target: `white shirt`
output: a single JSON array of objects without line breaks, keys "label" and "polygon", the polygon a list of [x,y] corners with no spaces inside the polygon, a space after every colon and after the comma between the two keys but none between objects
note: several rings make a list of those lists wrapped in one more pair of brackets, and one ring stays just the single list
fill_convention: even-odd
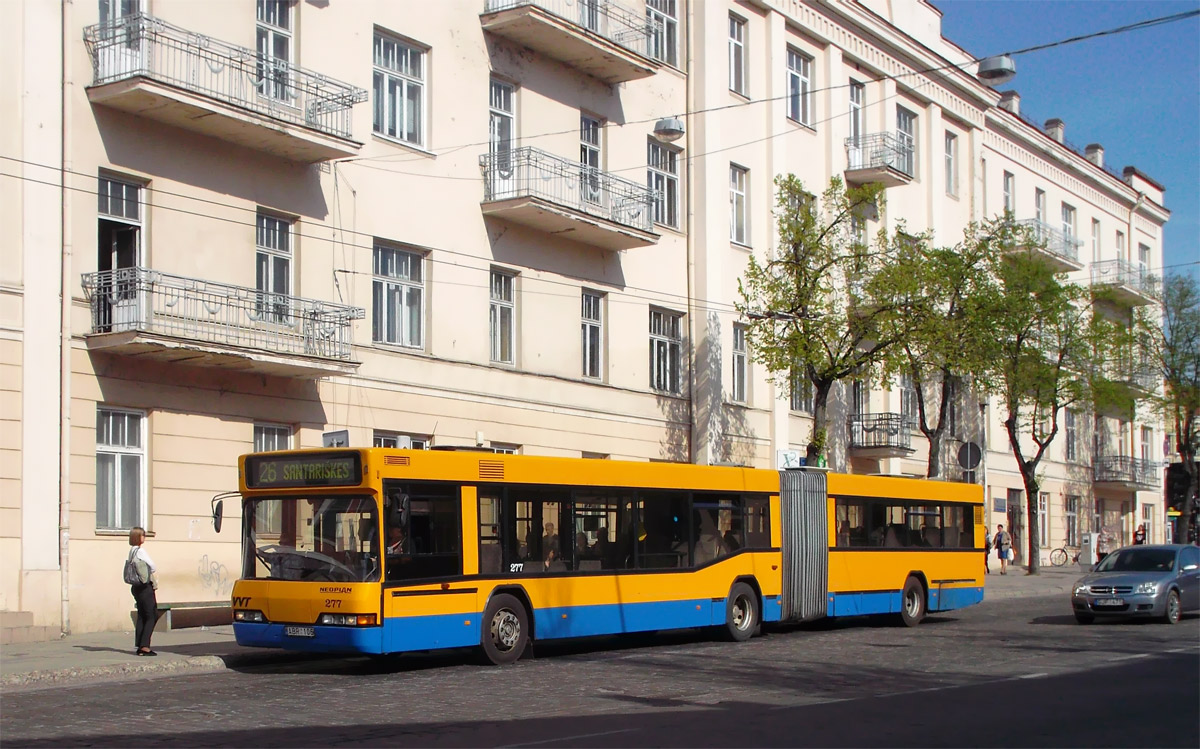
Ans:
[{"label": "white shirt", "polygon": [[145,563],[152,575],[156,573],[156,567],[152,559],[142,546],[138,546],[133,554],[131,558],[139,560]]}]

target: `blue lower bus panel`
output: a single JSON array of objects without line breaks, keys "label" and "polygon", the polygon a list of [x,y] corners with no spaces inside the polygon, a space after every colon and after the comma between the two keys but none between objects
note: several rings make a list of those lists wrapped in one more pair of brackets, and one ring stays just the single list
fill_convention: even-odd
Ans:
[{"label": "blue lower bus panel", "polygon": [[277,648],[314,652],[378,654],[382,652],[382,627],[302,626],[267,623],[250,623],[234,622],[233,627],[237,643],[243,646]]},{"label": "blue lower bus panel", "polygon": [[[829,593],[827,601],[827,616],[852,616],[899,613],[902,607],[902,591],[868,591],[870,592]],[[983,587],[965,587],[963,588],[934,588],[928,592],[928,611],[944,611],[962,608],[982,602],[983,598]]]}]

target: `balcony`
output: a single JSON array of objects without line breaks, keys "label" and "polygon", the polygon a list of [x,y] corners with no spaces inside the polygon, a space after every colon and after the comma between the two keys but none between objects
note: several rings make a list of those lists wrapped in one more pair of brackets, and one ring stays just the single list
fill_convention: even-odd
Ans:
[{"label": "balcony", "polygon": [[253,50],[232,45],[175,27],[151,16],[140,13],[85,28],[84,37],[93,65],[93,81],[87,90],[89,101],[306,164],[355,155],[362,145],[351,138],[351,107],[367,99],[367,91],[297,67],[262,58]]},{"label": "balcony", "polygon": [[1015,222],[1019,226],[1026,228],[1029,232],[1032,243],[1019,247],[1041,258],[1056,270],[1062,272],[1071,272],[1080,270],[1083,266],[1079,258],[1079,250],[1084,242],[1037,219],[1025,219]]},{"label": "balcony", "polygon": [[643,185],[531,147],[486,154],[480,158],[485,187],[482,213],[574,241],[611,250],[623,250],[657,243],[660,236],[653,231],[652,207],[654,194]]},{"label": "balcony", "polygon": [[1155,364],[1147,360],[1118,359],[1110,365],[1109,370],[1106,374],[1107,378],[1115,382],[1119,382],[1132,389],[1146,393],[1156,392],[1162,384],[1164,378],[1162,373]]},{"label": "balcony", "polygon": [[1161,489],[1163,485],[1163,478],[1160,466],[1156,461],[1134,458],[1127,456],[1097,456],[1093,463],[1094,482],[1105,487],[1132,491]]},{"label": "balcony", "polygon": [[880,183],[887,187],[907,185],[913,180],[915,151],[911,140],[892,133],[877,133],[868,135],[846,138],[845,143],[848,160],[845,176],[847,184],[861,185],[872,183]]},{"label": "balcony", "polygon": [[1094,288],[1102,288],[1108,291],[1116,301],[1133,306],[1145,305],[1154,303],[1158,299],[1157,278],[1138,265],[1133,264],[1125,260],[1118,259],[1093,263],[1091,267],[1091,283]]},{"label": "balcony", "polygon": [[89,350],[153,360],[292,377],[319,377],[352,372],[360,365],[351,359],[351,321],[365,317],[363,309],[178,276],[137,267],[83,274],[82,285],[91,310],[91,330],[86,339]]},{"label": "balcony", "polygon": [[484,30],[518,43],[603,81],[612,84],[649,77],[655,74],[659,64],[649,57],[650,27],[643,15],[608,0],[487,0],[481,22]]},{"label": "balcony", "polygon": [[904,415],[899,413],[857,414],[849,418],[849,448],[856,457],[887,458],[907,457],[915,451],[912,445],[912,425]]}]

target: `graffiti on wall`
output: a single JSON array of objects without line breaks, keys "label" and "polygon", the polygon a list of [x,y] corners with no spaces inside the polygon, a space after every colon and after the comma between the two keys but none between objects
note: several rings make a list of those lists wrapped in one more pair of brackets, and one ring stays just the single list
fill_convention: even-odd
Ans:
[{"label": "graffiti on wall", "polygon": [[219,596],[226,596],[231,593],[234,579],[226,565],[218,561],[210,561],[209,555],[205,554],[199,559],[198,568],[198,576],[203,587]]}]

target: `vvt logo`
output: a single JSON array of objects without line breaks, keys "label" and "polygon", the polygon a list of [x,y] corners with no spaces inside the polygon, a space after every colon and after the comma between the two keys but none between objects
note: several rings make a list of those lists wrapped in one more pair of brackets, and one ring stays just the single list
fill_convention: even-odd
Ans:
[{"label": "vvt logo", "polygon": [[238,608],[248,606],[250,602],[251,598],[249,597],[232,597],[232,608]]}]

